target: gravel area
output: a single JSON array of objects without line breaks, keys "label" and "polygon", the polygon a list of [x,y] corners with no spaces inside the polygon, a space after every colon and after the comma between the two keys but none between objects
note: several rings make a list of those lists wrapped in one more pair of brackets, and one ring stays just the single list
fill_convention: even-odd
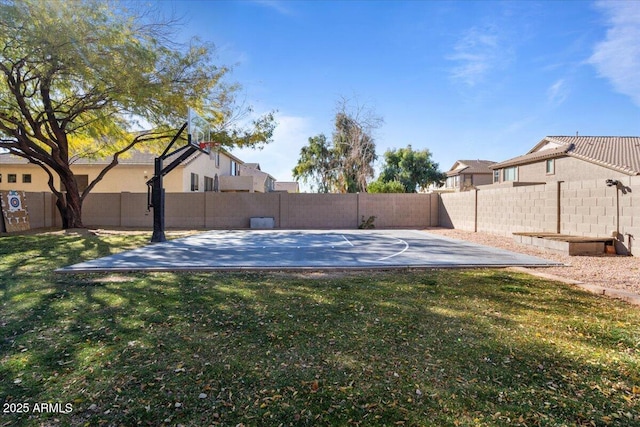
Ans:
[{"label": "gravel area", "polygon": [[538,269],[542,272],[591,285],[640,294],[640,257],[612,255],[592,256],[571,256],[552,253],[536,247],[515,243],[512,238],[477,232],[471,232],[453,229],[431,228],[424,231],[456,239],[463,240],[488,246],[499,248],[561,262],[567,265],[562,267],[547,267]]}]

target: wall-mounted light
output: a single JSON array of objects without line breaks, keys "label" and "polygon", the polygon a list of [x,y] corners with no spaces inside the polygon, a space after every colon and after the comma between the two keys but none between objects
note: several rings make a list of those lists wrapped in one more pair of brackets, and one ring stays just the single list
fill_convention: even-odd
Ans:
[{"label": "wall-mounted light", "polygon": [[621,185],[620,181],[611,179],[607,179],[606,181],[606,185],[610,187],[615,186],[617,187]]}]

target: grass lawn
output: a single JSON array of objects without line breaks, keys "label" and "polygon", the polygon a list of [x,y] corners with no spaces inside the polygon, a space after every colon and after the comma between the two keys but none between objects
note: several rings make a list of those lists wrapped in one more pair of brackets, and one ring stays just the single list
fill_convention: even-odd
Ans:
[{"label": "grass lawn", "polygon": [[504,270],[446,270],[351,273],[251,273],[55,275],[52,269],[145,244],[150,236],[40,235],[0,236],[0,426],[115,426],[302,425],[525,426],[640,425],[640,310],[629,305],[588,294],[568,286]]}]

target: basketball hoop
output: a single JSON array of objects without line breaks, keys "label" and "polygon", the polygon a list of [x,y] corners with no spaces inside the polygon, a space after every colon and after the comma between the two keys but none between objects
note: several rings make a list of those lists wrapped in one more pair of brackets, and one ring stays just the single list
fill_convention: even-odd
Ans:
[{"label": "basketball hoop", "polygon": [[220,143],[215,142],[211,141],[203,141],[198,143],[200,150],[209,152],[214,151],[218,151],[220,146]]}]

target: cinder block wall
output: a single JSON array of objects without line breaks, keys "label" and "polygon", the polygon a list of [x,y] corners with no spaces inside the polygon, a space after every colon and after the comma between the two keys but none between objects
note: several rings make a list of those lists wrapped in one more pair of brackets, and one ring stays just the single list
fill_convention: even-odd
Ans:
[{"label": "cinder block wall", "polygon": [[514,232],[557,232],[557,200],[556,183],[495,189],[478,190],[477,231],[509,236]]},{"label": "cinder block wall", "polygon": [[[434,194],[317,194],[291,193],[226,193],[199,192],[195,193],[165,193],[165,226],[172,228],[219,229],[238,228],[249,228],[251,217],[274,217],[276,228],[291,229],[327,229],[334,228],[355,229],[361,223],[362,218],[377,217],[373,224],[378,228],[421,228],[438,225],[438,196]],[[95,193],[88,196],[83,205],[83,223],[89,227],[118,227],[151,228],[153,224],[153,211],[147,210],[147,193]],[[48,193],[26,193],[32,228],[59,227],[61,223],[53,196]]]},{"label": "cinder block wall", "polygon": [[438,200],[437,195],[395,194],[369,194],[366,193],[358,195],[358,224],[372,216],[376,216],[374,224],[377,228],[420,228],[438,225]]},{"label": "cinder block wall", "polygon": [[467,231],[476,231],[476,191],[465,191],[467,192],[444,193],[440,195],[439,212],[439,225],[442,227],[459,229]]},{"label": "cinder block wall", "polygon": [[[628,250],[630,234],[632,247],[636,238],[640,239],[640,175],[620,179],[623,185],[621,191],[614,187],[607,187],[604,179],[597,179],[580,181],[556,182],[526,186],[493,188],[489,187],[481,187],[475,191],[442,194],[440,206],[440,226],[507,236],[511,236],[513,232],[547,232],[589,237],[610,237],[615,231],[620,233],[620,243]],[[636,242],[635,247],[640,248],[640,242]]]},{"label": "cinder block wall", "polygon": [[100,224],[104,227],[121,225],[121,217],[123,197],[119,194],[108,193],[102,194],[98,193],[92,194],[90,193],[86,198],[83,204],[83,219],[90,218],[93,224]]},{"label": "cinder block wall", "polygon": [[314,229],[341,228],[350,229],[357,228],[358,222],[357,216],[358,194],[325,194],[281,193],[281,216],[280,227],[287,229]]},{"label": "cinder block wall", "polygon": [[561,194],[561,221],[563,233],[585,236],[605,235],[610,236],[612,232],[617,231],[623,234],[630,234],[640,239],[640,176],[619,179],[624,186],[619,190],[615,187],[607,187],[603,180],[593,180],[563,183]]},{"label": "cinder block wall", "polygon": [[205,222],[201,228],[218,229],[249,228],[250,224],[250,217],[273,217],[276,223],[276,227],[279,227],[280,205],[279,194],[275,193],[210,193],[199,193],[205,194],[206,200],[206,207],[203,218]]}]

